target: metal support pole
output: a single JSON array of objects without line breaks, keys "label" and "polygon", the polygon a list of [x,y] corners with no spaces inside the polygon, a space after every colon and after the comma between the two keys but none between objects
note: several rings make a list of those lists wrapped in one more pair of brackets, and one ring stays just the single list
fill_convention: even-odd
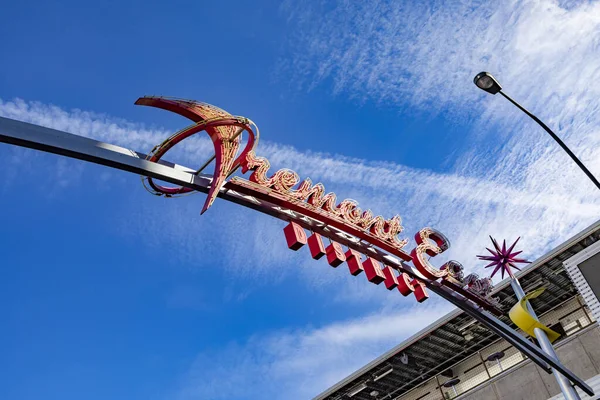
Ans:
[{"label": "metal support pole", "polygon": [[453,293],[438,282],[432,281],[425,281],[428,288],[463,311],[468,315],[475,319],[519,350],[533,361],[548,373],[552,373],[552,367],[559,370],[587,394],[594,397],[594,392],[591,387],[561,364],[559,360],[550,356],[537,346],[525,338],[500,320],[495,318],[488,313],[479,309],[464,299],[460,299]]},{"label": "metal support pole", "polygon": [[[564,396],[565,400],[580,400],[578,393],[572,385],[570,381],[554,368],[552,368],[552,372]],[[538,328],[534,329],[535,336],[542,349],[549,356],[558,361],[559,360],[549,339],[544,331]],[[525,294],[517,278],[512,276],[511,285],[519,301],[525,297]],[[529,312],[536,320],[539,320],[529,301],[526,301],[526,305]]]}]

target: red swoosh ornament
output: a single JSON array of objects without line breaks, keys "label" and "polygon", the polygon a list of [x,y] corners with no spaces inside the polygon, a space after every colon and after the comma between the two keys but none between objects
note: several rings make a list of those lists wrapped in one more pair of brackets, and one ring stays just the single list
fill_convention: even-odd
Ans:
[{"label": "red swoosh ornament", "polygon": [[[161,108],[176,113],[194,121],[194,123],[176,133],[159,145],[155,147],[149,156],[148,160],[156,162],[171,148],[185,139],[201,131],[206,131],[211,139],[214,146],[216,163],[213,175],[213,180],[206,200],[201,212],[204,213],[213,203],[226,179],[245,159],[248,152],[254,148],[258,140],[258,128],[255,133],[248,118],[236,117],[217,107],[196,101],[164,97],[145,96],[138,99],[134,104]],[[179,195],[191,192],[192,189],[181,187],[168,187],[156,184],[152,178],[148,178],[148,182],[155,194],[168,196]],[[248,142],[240,155],[236,158],[241,142],[241,131],[245,131],[249,134]]]}]

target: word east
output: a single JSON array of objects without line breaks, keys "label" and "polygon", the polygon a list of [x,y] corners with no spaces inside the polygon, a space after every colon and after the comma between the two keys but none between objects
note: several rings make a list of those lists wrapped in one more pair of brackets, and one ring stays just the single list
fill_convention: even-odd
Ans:
[{"label": "word east", "polygon": [[315,261],[325,256],[330,266],[336,268],[345,262],[351,275],[356,276],[364,273],[368,281],[378,285],[383,284],[390,291],[396,289],[404,296],[414,295],[418,302],[422,302],[429,298],[426,288],[424,283],[415,279],[411,279],[409,275],[405,273],[398,274],[394,269],[370,257],[363,260],[363,254],[352,249],[344,250],[341,244],[331,240],[329,245],[325,246],[322,235],[314,233],[307,237],[305,230],[295,222],[290,222],[284,229],[285,237],[289,248],[296,251],[307,244],[312,257]]}]

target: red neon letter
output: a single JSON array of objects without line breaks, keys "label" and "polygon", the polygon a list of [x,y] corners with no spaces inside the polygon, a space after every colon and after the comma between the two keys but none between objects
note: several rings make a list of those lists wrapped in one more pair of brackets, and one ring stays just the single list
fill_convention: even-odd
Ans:
[{"label": "red neon letter", "polygon": [[284,232],[286,239],[288,247],[293,250],[297,250],[303,246],[307,243],[306,233],[302,227],[294,222],[290,222],[284,229]]},{"label": "red neon letter", "polygon": [[388,290],[391,290],[397,287],[399,283],[394,271],[390,266],[385,266],[383,270],[383,275],[384,273],[385,279],[384,284]]},{"label": "red neon letter", "polygon": [[379,284],[385,280],[385,277],[381,269],[381,264],[377,261],[370,257],[363,263],[364,270],[369,281],[376,284]]},{"label": "red neon letter", "polygon": [[345,254],[346,259],[350,272],[354,276],[359,275],[363,270],[362,259],[362,255],[358,252],[350,248]]},{"label": "red neon letter", "polygon": [[398,289],[400,293],[404,296],[407,296],[414,292],[415,289],[411,283],[411,279],[408,274],[404,273],[402,273],[398,278]]},{"label": "red neon letter", "polygon": [[420,273],[427,278],[432,280],[436,280],[444,277],[448,274],[448,270],[441,270],[437,269],[426,259],[425,254],[433,257],[441,253],[449,248],[449,242],[443,234],[431,228],[424,228],[415,235],[415,239],[417,243],[417,247],[411,251],[411,255],[413,263]]},{"label": "red neon letter", "polygon": [[398,278],[398,289],[403,296],[407,296],[414,292],[416,300],[420,303],[428,299],[429,297],[424,283],[416,279],[411,280],[408,274],[402,273]]},{"label": "red neon letter", "polygon": [[428,299],[429,297],[424,283],[415,279],[411,283],[414,288],[414,292],[415,294],[416,300],[420,303]]},{"label": "red neon letter", "polygon": [[316,260],[320,259],[325,254],[325,248],[322,239],[321,235],[317,234],[318,233],[313,233],[308,239],[308,243],[309,249],[311,253],[312,258]]},{"label": "red neon letter", "polygon": [[328,262],[331,266],[336,267],[338,266],[346,260],[343,250],[342,246],[338,243],[332,241],[330,245],[326,249],[326,253]]}]

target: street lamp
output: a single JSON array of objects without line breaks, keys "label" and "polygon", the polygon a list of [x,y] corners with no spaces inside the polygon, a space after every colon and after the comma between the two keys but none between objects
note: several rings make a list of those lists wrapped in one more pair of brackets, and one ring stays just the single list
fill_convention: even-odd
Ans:
[{"label": "street lamp", "polygon": [[562,141],[555,133],[538,118],[502,91],[502,88],[493,76],[487,72],[481,72],[474,77],[474,82],[477,87],[491,94],[499,93],[520,109],[522,111],[536,122],[545,130],[549,133],[552,138],[562,147],[573,160],[593,182],[599,190],[600,188],[600,183],[594,176],[575,155]]}]

